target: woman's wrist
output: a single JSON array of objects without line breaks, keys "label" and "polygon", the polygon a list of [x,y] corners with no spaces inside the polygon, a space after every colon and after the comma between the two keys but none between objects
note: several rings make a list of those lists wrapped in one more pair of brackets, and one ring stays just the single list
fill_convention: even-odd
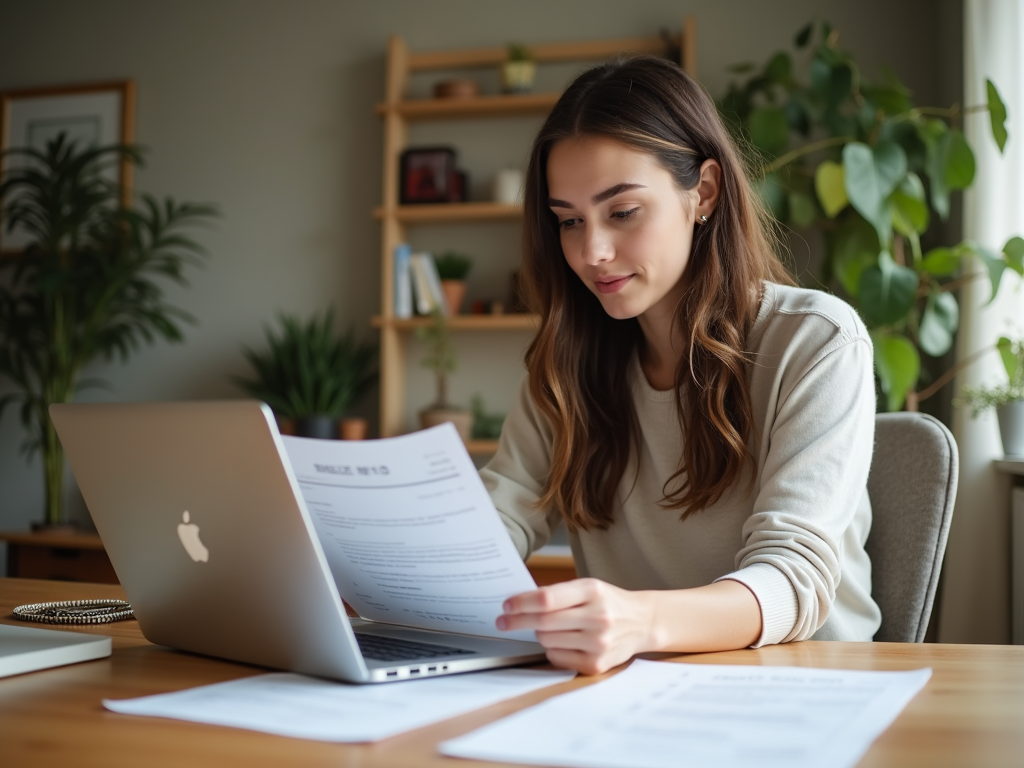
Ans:
[{"label": "woman's wrist", "polygon": [[639,652],[701,652],[744,648],[756,643],[761,634],[761,615],[760,606],[752,592],[740,582],[725,580],[702,587],[678,590],[646,591],[634,593],[643,610],[646,640]]}]

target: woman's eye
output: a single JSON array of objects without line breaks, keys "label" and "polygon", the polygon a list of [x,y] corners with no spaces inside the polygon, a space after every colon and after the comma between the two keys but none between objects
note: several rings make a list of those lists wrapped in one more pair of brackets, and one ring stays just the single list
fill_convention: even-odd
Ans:
[{"label": "woman's eye", "polygon": [[570,218],[568,219],[564,219],[559,222],[559,227],[562,229],[570,229],[574,227],[579,221],[580,219]]},{"label": "woman's eye", "polygon": [[612,213],[612,217],[618,219],[623,220],[627,220],[631,218],[636,214],[640,207],[635,207],[628,210],[616,211]]}]

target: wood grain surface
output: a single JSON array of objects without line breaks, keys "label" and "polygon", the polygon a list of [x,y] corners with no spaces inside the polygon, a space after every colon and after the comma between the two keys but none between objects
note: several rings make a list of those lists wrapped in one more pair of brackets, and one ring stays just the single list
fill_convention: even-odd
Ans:
[{"label": "wood grain surface", "polygon": [[[556,694],[590,684],[606,676],[576,680],[372,744],[331,744],[176,721],[120,715],[103,710],[102,698],[128,698],[177,690],[258,674],[259,668],[178,652],[147,643],[134,620],[103,626],[65,629],[113,636],[114,652],[110,658],[0,679],[0,766],[288,766],[387,768],[430,766],[465,768],[495,764],[452,760],[435,754],[436,743],[462,734]],[[902,670],[933,667],[933,678],[861,760],[862,768],[885,766],[915,767],[1016,766],[1024,765],[1024,647],[912,644],[804,642],[753,650],[656,658],[693,663],[808,666],[843,669]],[[11,614],[14,605],[51,600],[124,597],[118,586],[8,579],[0,579],[0,622],[16,623]]]}]

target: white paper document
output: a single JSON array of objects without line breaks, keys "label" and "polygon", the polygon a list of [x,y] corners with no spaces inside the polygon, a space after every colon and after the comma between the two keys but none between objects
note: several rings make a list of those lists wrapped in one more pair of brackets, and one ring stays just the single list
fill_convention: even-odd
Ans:
[{"label": "white paper document", "polygon": [[453,424],[445,425],[395,438],[366,441],[326,441],[287,437],[282,440],[340,594],[363,618],[435,630],[531,641],[535,640],[534,631],[502,632],[494,627],[504,599],[537,587],[515,548]]},{"label": "white paper document", "polygon": [[930,678],[931,669],[902,672],[855,671],[782,667],[696,665],[636,660],[628,669],[605,681],[554,698],[438,747],[442,754],[456,757],[581,768],[851,768]]},{"label": "white paper document", "polygon": [[104,707],[117,713],[160,717],[260,731],[289,737],[338,742],[375,741],[497,703],[529,692],[573,679],[575,673],[557,670],[501,669],[476,673],[387,684],[361,686],[332,682],[290,673],[272,673],[182,691],[126,700],[103,700]]}]

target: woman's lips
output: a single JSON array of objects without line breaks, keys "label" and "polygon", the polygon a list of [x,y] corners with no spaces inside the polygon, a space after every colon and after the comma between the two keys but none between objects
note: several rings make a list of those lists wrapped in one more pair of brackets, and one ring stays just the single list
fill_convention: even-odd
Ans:
[{"label": "woman's lips", "polygon": [[614,293],[620,290],[632,279],[633,275],[628,275],[621,277],[604,279],[595,281],[595,285],[598,291],[604,294],[609,294]]}]

